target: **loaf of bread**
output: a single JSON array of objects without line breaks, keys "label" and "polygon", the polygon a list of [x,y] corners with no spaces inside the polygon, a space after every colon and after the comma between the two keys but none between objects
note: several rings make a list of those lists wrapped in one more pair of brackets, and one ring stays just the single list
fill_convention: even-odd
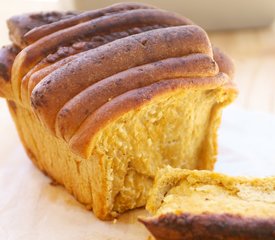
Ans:
[{"label": "loaf of bread", "polygon": [[146,208],[155,216],[150,218],[140,219],[158,240],[192,240],[196,239],[213,240],[271,240],[275,239],[275,177],[263,178],[255,178],[231,177],[205,170],[189,170],[175,169],[168,167],[161,170],[155,179],[155,183],[147,203]]},{"label": "loaf of bread", "polygon": [[83,12],[29,14],[13,17],[7,21],[13,45],[3,48],[0,52],[0,95],[6,98],[22,142],[29,157],[39,169],[63,186],[99,218],[105,220],[114,218],[120,213],[145,205],[149,190],[152,186],[156,171],[168,165],[179,168],[196,169],[213,169],[217,153],[217,131],[221,118],[221,110],[235,99],[237,91],[232,79],[234,70],[231,60],[217,48],[213,48],[205,31],[187,19],[176,14],[140,4],[129,3],[115,5],[103,9]]}]

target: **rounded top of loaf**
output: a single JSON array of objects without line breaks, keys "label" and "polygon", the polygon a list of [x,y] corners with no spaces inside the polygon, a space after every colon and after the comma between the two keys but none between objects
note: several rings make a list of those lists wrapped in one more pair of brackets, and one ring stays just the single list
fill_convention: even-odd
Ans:
[{"label": "rounded top of loaf", "polygon": [[[44,126],[56,136],[64,139],[76,153],[85,158],[89,157],[88,145],[95,134],[109,122],[119,117],[124,113],[153,100],[155,96],[177,89],[191,87],[211,89],[215,88],[232,86],[230,79],[233,72],[233,66],[231,60],[217,49],[213,49],[205,31],[185,17],[149,6],[135,3],[121,3],[106,8],[79,13],[53,13],[44,15],[38,14],[35,18],[28,15],[21,16],[22,22],[18,24],[20,17],[14,17],[8,21],[12,40],[21,50],[15,59],[12,67],[11,80],[14,99],[34,111]],[[31,29],[27,32],[25,22]]]}]

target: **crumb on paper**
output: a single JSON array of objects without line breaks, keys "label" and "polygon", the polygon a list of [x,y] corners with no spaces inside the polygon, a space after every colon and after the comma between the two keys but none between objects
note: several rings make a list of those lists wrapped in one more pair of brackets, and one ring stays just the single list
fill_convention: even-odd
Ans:
[{"label": "crumb on paper", "polygon": [[53,180],[49,183],[51,186],[56,186],[61,185],[59,183]]},{"label": "crumb on paper", "polygon": [[116,224],[117,223],[117,219],[116,218],[113,220],[113,224]]}]

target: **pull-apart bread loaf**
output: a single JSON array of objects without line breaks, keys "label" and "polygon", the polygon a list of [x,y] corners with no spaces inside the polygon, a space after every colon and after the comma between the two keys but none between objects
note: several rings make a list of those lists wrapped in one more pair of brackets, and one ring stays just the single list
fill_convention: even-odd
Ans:
[{"label": "pull-apart bread loaf", "polygon": [[213,49],[205,31],[187,19],[178,15],[141,4],[128,3],[115,5],[103,9],[83,12],[29,14],[13,17],[7,21],[13,45],[1,49],[0,56],[0,94],[7,99],[10,110],[27,153],[34,163],[45,173],[62,185],[101,219],[110,219],[127,210],[144,206],[157,170],[168,165],[175,167],[193,169],[213,169],[217,152],[217,131],[220,121],[222,108],[234,100],[236,93],[236,89],[232,81],[233,67],[231,60],[218,49]]},{"label": "pull-apart bread loaf", "polygon": [[158,240],[192,240],[196,239],[211,240],[275,240],[275,177],[263,178],[257,178],[231,177],[217,173],[206,171],[174,169],[168,167],[160,171],[157,177],[146,207],[155,216],[150,218],[140,219]]}]

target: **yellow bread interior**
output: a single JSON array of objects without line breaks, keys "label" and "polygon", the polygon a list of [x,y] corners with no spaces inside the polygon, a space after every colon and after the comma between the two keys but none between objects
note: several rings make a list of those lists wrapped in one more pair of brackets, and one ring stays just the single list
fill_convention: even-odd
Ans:
[{"label": "yellow bread interior", "polygon": [[247,217],[262,218],[275,218],[275,177],[264,178],[262,179],[258,178],[231,177],[221,174],[208,171],[193,171],[168,168],[161,171],[147,204],[147,209],[152,213],[158,216],[170,213],[179,214],[185,213],[197,215],[206,213],[211,214],[227,214],[238,215]]},{"label": "yellow bread interior", "polygon": [[232,101],[235,96],[232,92],[225,88],[207,89],[194,88],[180,89],[158,96],[152,101],[136,109],[130,111],[112,121],[104,128],[97,133],[95,137],[93,150],[90,159],[86,160],[72,153],[65,141],[54,136],[43,126],[33,112],[16,103],[9,101],[8,103],[22,141],[29,156],[38,167],[57,182],[63,185],[81,202],[94,211],[95,215],[101,219],[110,219],[127,210],[146,205],[149,190],[152,186],[155,175],[158,170],[168,165],[175,167],[194,169],[212,169],[216,160],[217,148],[217,138],[216,134],[220,120],[222,107]]}]

